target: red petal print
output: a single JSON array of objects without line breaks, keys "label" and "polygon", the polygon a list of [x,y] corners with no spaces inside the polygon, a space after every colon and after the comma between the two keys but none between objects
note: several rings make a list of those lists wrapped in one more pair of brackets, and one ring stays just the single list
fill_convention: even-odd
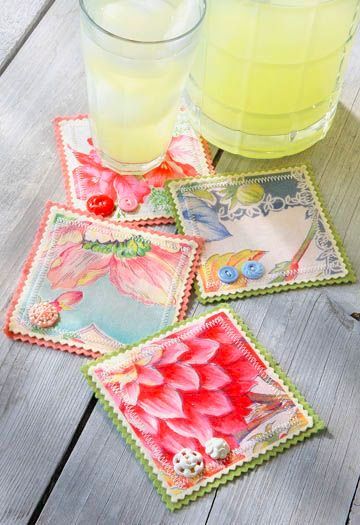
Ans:
[{"label": "red petal print", "polygon": [[243,418],[237,418],[233,412],[220,418],[212,418],[212,426],[215,432],[219,432],[224,434],[235,435],[239,432],[247,428],[247,424]]},{"label": "red petal print", "polygon": [[155,369],[150,367],[144,366],[136,366],[136,368],[138,375],[137,379],[140,384],[144,384],[149,386],[153,386],[160,385],[164,383],[164,379],[161,373]]},{"label": "red petal print", "polygon": [[143,433],[147,433],[152,435],[156,435],[158,431],[159,425],[158,420],[154,417],[147,413],[138,406],[125,408],[125,415],[128,421],[139,430]]},{"label": "red petal print", "polygon": [[[208,326],[204,327],[204,332],[203,330],[202,336],[208,338],[213,339],[219,342],[221,345],[224,344],[234,345],[234,341],[233,340],[224,329],[225,328],[221,325],[217,325],[213,326]],[[221,313],[220,315],[222,317],[223,317]]]},{"label": "red petal print", "polygon": [[240,381],[236,382],[224,387],[224,390],[226,393],[230,398],[234,397],[236,399],[239,395],[243,395],[249,393],[254,385],[255,385],[256,381],[250,380],[246,381]]},{"label": "red petal print", "polygon": [[229,413],[233,410],[233,406],[230,400],[227,395],[220,391],[215,392],[206,390],[201,390],[199,393],[184,394],[184,406],[192,406],[196,407],[196,410],[203,414],[217,416],[222,416]]},{"label": "red petal print", "polygon": [[171,387],[185,391],[189,391],[198,390],[200,382],[199,377],[195,370],[191,367],[183,364],[177,363],[179,364],[170,364],[162,368],[161,371],[166,381]]},{"label": "red petal print", "polygon": [[174,419],[166,421],[166,423],[173,431],[182,436],[196,438],[203,446],[207,440],[213,437],[213,433],[211,425],[208,418],[205,416],[200,414],[194,410],[189,413],[188,418],[184,419]]},{"label": "red petal print", "polygon": [[254,381],[259,374],[258,370],[249,362],[243,359],[240,359],[232,364],[228,369],[229,373],[234,381],[239,382],[246,381],[244,382],[253,381],[255,383]]},{"label": "red petal print", "polygon": [[163,448],[172,454],[179,452],[183,448],[197,449],[197,444],[196,440],[190,438],[186,438],[172,431],[164,422],[160,421],[159,446]]},{"label": "red petal print", "polygon": [[214,360],[221,366],[230,366],[236,361],[240,359],[246,359],[244,352],[237,347],[233,344],[222,344]]},{"label": "red petal print", "polygon": [[194,338],[190,341],[186,341],[189,351],[186,355],[182,356],[182,360],[190,364],[201,364],[208,363],[212,359],[216,352],[219,346],[218,342],[208,339]]},{"label": "red petal print", "polygon": [[139,396],[140,390],[139,386],[136,381],[132,381],[132,382],[126,384],[122,384],[121,386],[121,390],[123,397],[125,403],[128,404],[132,405],[136,405]]},{"label": "red petal print", "polygon": [[195,366],[195,371],[199,374],[201,383],[201,387],[208,390],[217,390],[222,388],[227,384],[231,382],[231,378],[227,375],[223,369],[217,365],[212,363],[208,363],[210,364]]},{"label": "red petal print", "polygon": [[149,185],[157,188],[159,187],[163,187],[166,181],[175,177],[165,157],[165,160],[157,167],[150,171],[144,175],[144,179],[148,182]]},{"label": "red petal print", "polygon": [[166,365],[171,363],[175,363],[181,355],[188,351],[188,347],[183,343],[179,342],[175,342],[170,345],[172,346],[167,346],[164,348],[162,356],[160,361],[158,364],[158,366]]},{"label": "red petal print", "polygon": [[160,419],[183,417],[182,401],[180,395],[173,389],[167,386],[163,386],[161,387],[143,387],[141,390],[138,403],[142,408],[152,416],[162,418]]}]

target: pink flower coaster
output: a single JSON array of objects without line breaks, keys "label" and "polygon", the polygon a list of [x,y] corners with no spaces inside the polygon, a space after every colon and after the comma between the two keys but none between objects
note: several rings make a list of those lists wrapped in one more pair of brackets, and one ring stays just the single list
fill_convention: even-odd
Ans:
[{"label": "pink flower coaster", "polygon": [[[144,224],[151,224],[173,222],[172,210],[167,194],[163,188],[166,181],[170,179],[212,175],[214,171],[207,143],[195,133],[189,122],[187,110],[182,106],[179,114],[171,143],[163,163],[143,176],[120,175],[109,169],[102,166],[100,159],[93,146],[89,121],[86,115],[81,115],[73,117],[59,117],[55,119],[55,127],[58,149],[60,154],[67,195],[68,203],[81,210],[86,210],[86,201],[93,194],[106,194],[114,200],[117,206],[112,218],[116,220]],[[133,209],[129,211],[128,201]]]},{"label": "pink flower coaster", "polygon": [[168,234],[132,227],[100,219],[59,204],[48,203],[37,235],[7,315],[5,331],[12,338],[94,357],[120,348],[125,344],[132,343],[184,317],[202,242],[194,237]]},{"label": "pink flower coaster", "polygon": [[85,365],[83,370],[91,386],[115,424],[142,463],[167,506],[174,510],[266,460],[324,427],[323,423],[266,351],[261,346],[230,308],[220,307],[201,316],[172,326],[136,345]]}]

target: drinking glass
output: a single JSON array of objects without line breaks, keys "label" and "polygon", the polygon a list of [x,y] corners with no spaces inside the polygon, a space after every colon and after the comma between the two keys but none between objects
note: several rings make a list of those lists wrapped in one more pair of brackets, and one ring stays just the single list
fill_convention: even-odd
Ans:
[{"label": "drinking glass", "polygon": [[206,0],[80,0],[81,11],[82,45],[86,71],[90,119],[94,144],[103,164],[120,173],[141,174],[160,164],[170,142],[182,91],[188,76],[206,9]]},{"label": "drinking glass", "polygon": [[348,53],[358,21],[360,0],[208,0],[208,11],[205,24],[205,35],[199,47],[187,89],[187,97],[195,127],[212,143],[230,152],[256,158],[274,158],[296,153],[307,148],[325,136],[332,122],[338,101]]}]

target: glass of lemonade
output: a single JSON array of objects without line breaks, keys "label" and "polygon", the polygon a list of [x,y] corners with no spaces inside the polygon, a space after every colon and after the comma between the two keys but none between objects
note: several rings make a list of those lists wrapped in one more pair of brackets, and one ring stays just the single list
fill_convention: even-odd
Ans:
[{"label": "glass of lemonade", "polygon": [[206,9],[205,0],[80,0],[83,51],[87,80],[90,118],[94,144],[105,165],[120,173],[141,174],[160,164],[170,142],[182,91],[190,70]]},{"label": "glass of lemonade", "polygon": [[360,0],[208,0],[208,11],[205,23],[205,36],[200,45],[187,88],[187,99],[190,106],[194,124],[209,141],[230,152],[256,158],[274,158],[296,153],[307,148],[325,136],[332,122],[339,97],[347,55],[359,18]]}]

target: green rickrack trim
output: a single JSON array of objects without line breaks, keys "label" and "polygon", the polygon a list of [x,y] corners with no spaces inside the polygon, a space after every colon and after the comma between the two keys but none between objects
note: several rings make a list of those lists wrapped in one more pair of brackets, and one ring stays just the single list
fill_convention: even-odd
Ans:
[{"label": "green rickrack trim", "polygon": [[[346,276],[299,283],[285,284],[264,289],[247,290],[211,297],[204,297],[201,292],[198,280],[195,281],[194,286],[199,302],[204,305],[220,301],[240,299],[276,293],[298,289],[302,289],[337,284],[347,284],[356,283],[357,277],[346,252],[340,236],[337,231],[332,219],[328,211],[323,199],[313,171],[310,165],[305,164],[303,165],[277,169],[266,171],[239,173],[228,172],[216,174],[216,178],[227,177],[237,177],[241,176],[245,178],[258,175],[273,175],[277,172],[285,172],[288,170],[305,168],[308,177],[311,183],[322,212],[325,217],[338,249],[342,257],[345,267],[348,272]],[[178,183],[196,183],[196,179],[174,179],[166,182],[165,187],[172,205],[172,212],[178,233],[185,234],[185,230],[173,195],[171,191],[171,185]]]},{"label": "green rickrack trim", "polygon": [[[127,345],[119,351],[115,351],[85,365],[81,369],[87,381],[117,429],[142,465],[168,509],[172,511],[177,510],[218,487],[245,473],[310,436],[325,428],[325,424],[300,393],[266,349],[260,344],[244,322],[239,318],[232,308],[226,305],[219,305],[215,308],[211,309],[196,317],[175,323],[140,341],[135,345]],[[313,419],[313,426],[259,456],[227,473],[220,478],[208,483],[183,499],[174,503],[159,480],[141,449],[125,426],[120,421],[116,412],[100,391],[89,373],[89,369],[110,358],[140,346],[150,341],[158,338],[175,328],[183,327],[212,314],[224,310],[229,312],[235,319],[242,330],[288,388],[295,398]]]}]

